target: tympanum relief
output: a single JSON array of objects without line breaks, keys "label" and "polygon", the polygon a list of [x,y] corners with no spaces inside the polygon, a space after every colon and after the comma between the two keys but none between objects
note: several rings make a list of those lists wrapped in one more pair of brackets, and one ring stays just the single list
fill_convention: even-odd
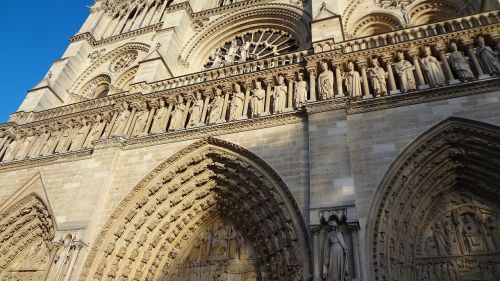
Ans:
[{"label": "tympanum relief", "polygon": [[191,248],[185,255],[182,260],[176,267],[176,271],[171,278],[178,281],[202,281],[206,280],[223,281],[251,281],[260,280],[256,264],[256,257],[254,248],[250,242],[231,222],[221,219],[217,219],[198,233],[192,244]]},{"label": "tympanum relief", "polygon": [[500,217],[499,206],[485,201],[467,191],[458,191],[445,197],[430,210],[425,220],[426,224],[417,240],[420,244],[417,250],[416,280],[423,280],[436,281],[440,280],[459,281],[471,281],[476,280],[491,281],[500,279]]}]

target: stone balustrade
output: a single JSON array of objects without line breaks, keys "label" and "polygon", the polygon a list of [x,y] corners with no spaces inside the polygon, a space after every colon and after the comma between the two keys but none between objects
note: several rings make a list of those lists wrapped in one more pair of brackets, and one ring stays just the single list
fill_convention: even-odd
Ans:
[{"label": "stone balustrade", "polygon": [[201,128],[289,114],[303,110],[305,106],[331,102],[336,100],[347,105],[371,99],[383,99],[400,95],[417,96],[430,88],[437,91],[489,79],[498,79],[500,72],[498,57],[499,48],[495,41],[500,33],[499,12],[491,12],[422,26],[414,27],[392,33],[340,43],[332,51],[309,54],[304,51],[209,70],[153,83],[141,83],[132,85],[129,92],[81,102],[35,113],[17,112],[10,117],[10,123],[0,126],[0,162],[11,162],[91,149],[96,141],[113,138],[130,139],[154,135],[175,133],[185,130],[196,130]]}]

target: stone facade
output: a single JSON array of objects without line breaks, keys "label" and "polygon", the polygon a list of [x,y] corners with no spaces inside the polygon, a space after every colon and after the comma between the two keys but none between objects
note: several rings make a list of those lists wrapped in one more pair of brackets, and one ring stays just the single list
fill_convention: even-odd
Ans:
[{"label": "stone facade", "polygon": [[500,128],[500,15],[497,1],[453,0],[372,1],[228,0],[221,1],[99,0],[91,7],[89,18],[72,40],[62,59],[55,62],[43,80],[29,92],[18,112],[12,114],[8,123],[0,125],[0,280],[125,280],[326,281],[366,280],[491,281],[500,279],[500,205],[499,198]]}]

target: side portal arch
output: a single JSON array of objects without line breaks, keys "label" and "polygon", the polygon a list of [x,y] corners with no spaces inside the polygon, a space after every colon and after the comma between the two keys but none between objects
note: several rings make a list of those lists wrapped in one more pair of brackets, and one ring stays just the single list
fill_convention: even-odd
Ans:
[{"label": "side portal arch", "polygon": [[[299,209],[285,184],[269,165],[252,153],[236,145],[213,138],[207,138],[193,144],[179,152],[157,167],[139,183],[117,208],[97,238],[82,271],[81,280],[182,280],[193,277],[195,273],[186,272],[185,268],[197,268],[207,276],[218,277],[244,274],[245,280],[307,280],[310,273],[310,256],[309,243],[305,225]],[[205,255],[206,250],[216,249],[217,255]],[[251,250],[244,252],[241,248],[244,240]],[[202,244],[208,240],[208,247]]]},{"label": "side portal arch", "polygon": [[480,280],[497,280],[500,276],[500,175],[500,128],[489,124],[457,118],[451,118],[433,128],[408,147],[393,164],[383,179],[372,204],[367,229],[370,275],[369,280],[461,280],[465,281]]}]

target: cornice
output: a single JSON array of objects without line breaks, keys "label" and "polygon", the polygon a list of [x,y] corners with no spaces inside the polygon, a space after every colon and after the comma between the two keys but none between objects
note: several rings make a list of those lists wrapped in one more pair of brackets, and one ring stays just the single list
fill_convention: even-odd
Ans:
[{"label": "cornice", "polygon": [[15,161],[4,163],[0,163],[0,172],[6,172],[16,170],[27,169],[36,167],[47,166],[55,164],[65,163],[75,161],[91,158],[92,152],[93,154],[93,149],[87,149],[78,151],[39,157]]}]

